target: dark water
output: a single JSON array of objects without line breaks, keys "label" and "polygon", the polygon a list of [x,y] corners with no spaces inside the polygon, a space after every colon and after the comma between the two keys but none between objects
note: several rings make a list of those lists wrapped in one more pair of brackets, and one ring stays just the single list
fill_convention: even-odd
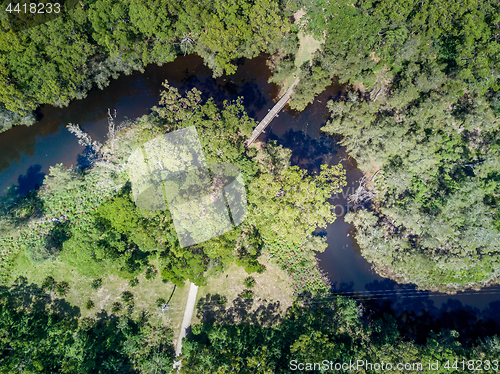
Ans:
[{"label": "dark water", "polygon": [[[316,171],[322,163],[336,164],[341,161],[347,171],[348,184],[344,193],[332,198],[332,203],[336,205],[338,220],[319,234],[326,234],[329,246],[325,252],[318,255],[321,267],[328,275],[334,292],[352,295],[361,300],[376,314],[388,311],[398,316],[399,323],[411,334],[417,338],[429,329],[441,327],[458,329],[465,338],[500,333],[499,326],[492,321],[500,322],[500,299],[497,287],[451,295],[416,291],[413,285],[402,285],[376,275],[368,262],[364,260],[353,237],[354,233],[353,227],[342,220],[346,207],[346,193],[352,193],[357,186],[361,174],[355,162],[335,140],[320,133],[320,128],[326,123],[327,111],[325,105],[328,100],[338,98],[343,87],[334,83],[316,99],[315,103],[299,113],[286,108],[273,121],[260,139],[276,139],[281,144],[292,149],[292,163]],[[210,71],[197,56],[178,57],[174,62],[160,66],[149,66],[144,73],[138,72],[112,81],[107,89],[90,91],[86,99],[73,102],[67,108],[42,107],[39,114],[41,120],[31,127],[17,127],[0,135],[0,192],[12,184],[16,185],[20,194],[40,184],[50,165],[62,163],[68,167],[77,164],[78,156],[83,150],[78,144],[75,137],[65,129],[66,123],[77,123],[96,139],[104,140],[107,132],[107,111],[116,109],[118,122],[146,114],[152,106],[158,103],[161,84],[166,79],[182,93],[194,87],[202,91],[203,100],[213,97],[218,104],[243,96],[248,115],[260,121],[272,106],[277,93],[277,86],[266,82],[270,74],[264,57],[240,61],[238,72],[232,76],[213,79]]]},{"label": "dark water", "polygon": [[338,139],[333,139],[321,133],[320,128],[325,125],[328,115],[325,105],[328,100],[339,98],[342,93],[342,86],[334,84],[315,99],[315,103],[299,113],[288,108],[273,121],[261,138],[273,139],[293,150],[292,157],[293,163],[312,170],[317,170],[322,163],[335,164],[341,162],[347,172],[347,184],[343,192],[333,197],[330,202],[336,207],[337,220],[320,233],[327,236],[328,247],[325,252],[317,255],[321,269],[325,271],[331,283],[332,292],[336,294],[345,294],[360,300],[374,316],[382,316],[385,311],[399,317],[398,321],[403,330],[407,332],[409,337],[423,342],[430,330],[453,329],[459,331],[464,340],[500,333],[500,286],[495,286],[484,288],[478,291],[470,290],[451,295],[437,292],[418,291],[414,285],[398,283],[378,275],[373,271],[371,266],[361,255],[361,251],[354,237],[355,231],[354,227],[343,220],[343,216],[349,209],[346,196],[354,192],[359,185],[359,180],[362,175],[355,162],[338,143]]}]

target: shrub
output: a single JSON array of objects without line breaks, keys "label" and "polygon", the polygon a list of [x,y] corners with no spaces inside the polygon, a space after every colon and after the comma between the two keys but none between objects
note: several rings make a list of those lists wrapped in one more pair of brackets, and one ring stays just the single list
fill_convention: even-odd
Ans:
[{"label": "shrub", "polygon": [[145,278],[148,280],[152,280],[156,277],[157,273],[157,270],[153,267],[148,267],[146,270]]},{"label": "shrub", "polygon": [[25,252],[27,257],[34,263],[39,264],[49,259],[54,257],[55,252],[56,252],[54,248],[48,248],[47,246],[43,245],[31,245],[27,247]]},{"label": "shrub", "polygon": [[254,278],[250,276],[244,279],[244,284],[246,288],[252,288],[254,287],[256,282]]},{"label": "shrub", "polygon": [[101,287],[102,283],[102,279],[100,278],[96,279],[94,279],[91,283],[91,288],[95,290],[99,289]]},{"label": "shrub", "polygon": [[122,300],[127,304],[133,304],[133,298],[134,298],[133,294],[129,291],[123,291],[121,295]]},{"label": "shrub", "polygon": [[129,282],[129,285],[132,287],[136,287],[139,283],[139,282],[138,278],[133,278],[135,279],[131,279]]},{"label": "shrub", "polygon": [[266,270],[266,266],[262,264],[259,263],[259,266],[257,270],[256,270],[258,274],[261,274],[265,272]]},{"label": "shrub", "polygon": [[245,289],[245,291],[244,289],[240,295],[243,299],[253,299],[254,295],[254,292],[251,290]]},{"label": "shrub", "polygon": [[50,291],[54,291],[56,287],[56,283],[53,277],[51,276],[47,276],[44,280],[42,284],[42,287]]},{"label": "shrub", "polygon": [[87,299],[86,306],[85,304],[87,310],[93,309],[95,307],[95,303],[90,299],[88,301]]},{"label": "shrub", "polygon": [[69,290],[69,285],[67,282],[63,281],[56,285],[56,293],[60,296],[65,296]]},{"label": "shrub", "polygon": [[114,302],[112,305],[111,311],[114,313],[116,313],[122,310],[122,304],[119,302]]},{"label": "shrub", "polygon": [[226,305],[228,300],[226,296],[220,295],[219,299],[218,300],[218,304],[224,306]]},{"label": "shrub", "polygon": [[163,304],[166,304],[166,300],[163,298],[158,298],[156,301],[156,306],[159,308],[161,308]]}]

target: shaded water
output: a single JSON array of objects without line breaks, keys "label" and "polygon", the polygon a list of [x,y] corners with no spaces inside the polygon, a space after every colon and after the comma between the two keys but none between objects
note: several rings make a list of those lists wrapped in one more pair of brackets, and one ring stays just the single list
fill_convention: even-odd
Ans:
[{"label": "shaded water", "polygon": [[418,291],[413,284],[401,284],[376,274],[369,263],[361,256],[361,251],[355,239],[355,228],[344,221],[343,216],[349,209],[346,196],[355,191],[362,175],[355,162],[335,140],[324,134],[320,130],[326,123],[328,115],[325,105],[329,99],[339,99],[343,87],[334,84],[316,98],[314,103],[300,113],[287,109],[273,121],[262,138],[275,139],[281,144],[293,150],[292,163],[313,170],[318,170],[322,163],[335,164],[341,162],[347,172],[347,185],[342,193],[338,194],[331,199],[331,203],[336,207],[337,220],[320,233],[327,236],[328,247],[325,252],[317,255],[321,269],[326,273],[331,283],[331,290],[336,294],[346,294],[360,300],[376,316],[388,312],[398,317],[398,322],[411,337],[417,339],[426,337],[431,329],[435,331],[445,328],[458,330],[464,338],[473,338],[500,333],[500,286],[487,287],[478,291],[470,290],[451,295],[437,292]]},{"label": "shaded water", "polygon": [[[270,74],[265,57],[240,61],[238,71],[232,76],[213,79],[210,71],[197,56],[178,57],[174,62],[160,66],[148,66],[143,74],[139,72],[112,81],[107,89],[90,91],[86,99],[75,101],[65,108],[44,107],[39,110],[40,121],[30,127],[16,127],[0,135],[0,192],[14,183],[21,194],[41,183],[51,164],[62,163],[67,167],[78,164],[78,155],[84,150],[78,144],[76,138],[65,129],[67,123],[77,123],[95,139],[104,140],[107,132],[107,110],[117,111],[117,122],[147,114],[150,108],[158,103],[162,82],[167,79],[170,84],[178,88],[181,94],[194,87],[202,91],[202,98],[206,100],[212,97],[218,104],[242,96],[244,105],[249,115],[257,120],[261,120],[273,105],[273,99],[277,94],[277,86],[266,82]],[[452,296],[448,295],[415,291],[414,286],[398,284],[375,274],[370,265],[362,256],[355,240],[353,227],[342,220],[346,203],[345,194],[332,197],[332,203],[337,205],[338,220],[320,234],[326,234],[329,246],[326,251],[318,255],[321,267],[328,275],[334,292],[342,292],[363,299],[370,295],[369,301],[364,301],[377,313],[391,311],[399,316],[399,323],[417,337],[427,329],[441,326],[458,329],[466,336],[492,334],[499,329],[490,321],[495,320],[500,323],[500,298],[496,287]],[[320,128],[325,124],[327,116],[326,102],[339,96],[343,87],[334,83],[316,99],[314,104],[299,113],[286,108],[270,125],[260,139],[275,139],[284,146],[292,149],[292,163],[316,171],[322,163],[335,164],[341,161],[347,171],[348,186],[346,192],[351,193],[356,187],[361,174],[354,161],[336,141],[320,133]]]}]

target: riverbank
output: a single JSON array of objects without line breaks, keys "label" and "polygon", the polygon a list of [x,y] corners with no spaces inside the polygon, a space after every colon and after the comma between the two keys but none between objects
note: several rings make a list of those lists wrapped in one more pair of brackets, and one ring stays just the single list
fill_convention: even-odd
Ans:
[{"label": "riverbank", "polygon": [[[94,141],[75,124],[70,127],[86,150],[81,156],[86,168],[79,170],[66,169],[60,164],[51,168],[40,189],[30,192],[29,198],[22,198],[7,208],[1,218],[10,224],[10,231],[4,231],[1,239],[4,244],[10,243],[11,251],[2,253],[5,262],[9,264],[2,273],[6,284],[27,276],[28,282],[45,282],[47,277],[52,276],[56,284],[62,282],[58,279],[63,273],[78,274],[79,278],[65,280],[68,290],[81,289],[86,297],[89,290],[83,286],[84,281],[102,276],[105,289],[115,288],[122,291],[122,296],[130,290],[122,290],[124,283],[118,279],[129,279],[139,275],[138,271],[146,266],[160,269],[163,277],[177,284],[187,277],[191,277],[202,285],[205,281],[202,274],[209,261],[205,254],[198,258],[202,265],[200,274],[194,263],[169,265],[181,250],[160,249],[171,229],[156,231],[154,242],[143,236],[145,232],[160,229],[151,223],[161,217],[162,222],[170,221],[168,216],[163,217],[138,210],[129,199],[125,172],[125,163],[133,146],[167,130],[156,122],[170,107],[163,102],[163,108],[153,108],[154,114],[120,124],[109,123],[108,141],[104,144]],[[211,266],[221,261],[235,260],[249,272],[264,272],[266,267],[258,262],[261,244],[246,244],[247,240],[254,241],[259,240],[253,224],[245,224],[232,235],[239,233],[237,249],[257,253],[245,255],[224,254],[225,246],[233,253],[233,238],[227,245],[222,242],[206,243],[191,254],[189,250],[183,256],[198,255],[203,248],[216,254]],[[253,125],[247,117],[249,129],[242,128],[239,123],[244,117],[243,108],[236,103],[224,105],[224,118],[241,131],[240,138],[245,139]],[[245,162],[255,162],[253,173],[267,173],[274,160],[264,153],[270,150],[266,147]],[[89,309],[114,307],[113,298],[104,292],[101,296],[85,301],[85,306],[92,304]],[[232,144],[220,143],[227,152],[237,150],[245,152],[241,141],[230,136],[228,140]],[[203,140],[207,157],[220,157],[224,154],[206,147],[213,146],[213,139]],[[205,133],[212,128],[206,123],[198,130]],[[269,280],[259,277],[257,289]],[[212,105],[212,101],[202,104],[197,100],[193,105]],[[295,285],[294,292],[309,285]],[[273,274],[279,270],[276,265],[270,265]],[[166,89],[170,93],[178,92],[165,84]],[[123,210],[128,211],[125,222],[121,215]],[[293,177],[296,169],[291,169],[287,177]],[[260,209],[269,208],[256,200]],[[270,296],[258,291],[258,298]],[[258,164],[267,158],[272,163]],[[140,230],[141,236],[135,236],[134,230]],[[30,264],[37,270],[30,274]],[[139,246],[132,250],[123,251],[131,246]],[[175,122],[168,121],[167,126],[174,126]],[[146,242],[148,247],[137,250]],[[140,293],[151,299],[146,291]],[[115,221],[122,223],[115,227]],[[112,238],[118,234],[119,240]],[[310,271],[317,271],[313,266]]]},{"label": "riverbank", "polygon": [[[267,81],[271,73],[266,67],[267,55],[251,60],[245,60],[234,76],[214,79],[199,57],[187,56],[161,67],[150,65],[143,74],[136,73],[129,76],[122,76],[103,91],[95,90],[85,99],[73,102],[69,108],[44,108],[42,121],[31,127],[20,127],[0,136],[1,150],[0,165],[5,165],[0,175],[0,182],[11,181],[19,187],[25,186],[32,174],[26,172],[30,165],[41,165],[40,172],[32,180],[34,186],[40,173],[42,178],[49,173],[49,166],[63,162],[67,168],[78,163],[78,156],[84,149],[78,145],[76,138],[62,126],[69,122],[78,123],[97,140],[105,141],[108,127],[107,108],[116,108],[118,112],[116,122],[148,113],[148,109],[158,102],[162,82],[167,79],[182,92],[187,91],[194,87],[201,87],[204,100],[212,96],[221,106],[224,100],[233,100],[240,96],[247,111],[254,119],[262,119],[273,105],[272,99],[279,93],[277,87]],[[345,223],[343,218],[346,202],[343,193],[334,196],[332,202],[336,206],[338,218],[334,224],[317,232],[328,240],[328,248],[320,256],[320,268],[326,273],[334,291],[357,292],[377,298],[395,308],[394,313],[420,313],[424,309],[437,316],[452,310],[457,313],[474,311],[473,315],[486,320],[495,315],[495,303],[498,299],[497,294],[485,292],[469,292],[452,296],[442,295],[435,297],[424,292],[415,293],[411,298],[397,292],[406,289],[411,285],[401,285],[378,276],[371,269],[371,265],[362,257],[351,225]],[[261,140],[273,139],[292,150],[291,163],[315,172],[322,163],[335,164],[342,161],[346,169],[348,183],[346,194],[354,192],[362,175],[355,162],[335,140],[322,134],[320,130],[327,118],[326,104],[330,99],[338,100],[345,87],[339,84],[334,84],[321,94],[313,104],[300,113],[285,108],[262,136]],[[17,158],[12,157],[9,146],[16,144]],[[456,317],[450,316],[449,321],[459,321]],[[4,250],[9,247],[2,243]]]},{"label": "riverbank", "polygon": [[[275,52],[291,25],[277,2],[241,1],[231,7],[200,6],[198,2],[175,1],[167,5],[160,2],[148,7],[138,3],[119,2],[112,7],[105,1],[99,0],[71,9],[64,18],[58,18],[17,33],[12,31],[0,33],[0,43],[6,47],[1,50],[0,101],[7,111],[0,113],[0,130],[10,128],[12,124],[27,122],[14,113],[28,115],[45,103],[62,108],[74,100],[84,98],[93,87],[101,89],[110,85],[110,80],[121,74],[130,74],[136,71],[143,71],[146,66],[153,63],[161,65],[175,60],[178,56],[193,53],[200,55],[215,77],[234,73],[237,67],[235,61],[243,56],[254,57],[263,52]],[[214,22],[215,19],[225,19],[224,23]],[[9,28],[8,22],[3,26]]]}]

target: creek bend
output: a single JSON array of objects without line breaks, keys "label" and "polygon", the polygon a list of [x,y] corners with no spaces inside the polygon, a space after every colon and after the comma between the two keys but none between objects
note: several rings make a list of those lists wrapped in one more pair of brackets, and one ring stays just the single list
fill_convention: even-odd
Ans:
[{"label": "creek bend", "polygon": [[[314,171],[323,163],[335,164],[341,161],[347,171],[347,185],[344,193],[334,196],[331,201],[336,206],[337,220],[317,234],[326,235],[329,246],[324,253],[318,254],[320,266],[330,280],[333,292],[351,295],[361,300],[376,316],[388,311],[396,316],[401,327],[417,339],[430,329],[451,328],[459,331],[461,335],[472,338],[500,333],[500,287],[492,287],[450,295],[433,292],[417,291],[413,285],[405,285],[380,277],[372,271],[371,266],[362,256],[354,237],[354,228],[343,220],[346,204],[346,194],[355,191],[362,173],[336,140],[321,134],[320,129],[325,123],[328,115],[326,105],[328,100],[338,98],[344,87],[335,82],[302,112],[296,112],[286,107],[271,123],[259,140],[275,139],[284,146],[292,149],[292,164]],[[273,99],[278,93],[278,86],[266,82],[270,75],[265,56],[239,61],[235,75],[213,79],[210,71],[197,55],[181,56],[173,62],[160,66],[153,65],[146,67],[144,73],[137,72],[114,80],[103,90],[92,89],[84,100],[74,101],[66,108],[43,106],[38,113],[39,122],[30,127],[19,126],[0,134],[0,190],[2,195],[10,185],[17,185],[19,193],[24,193],[41,184],[51,165],[62,163],[67,167],[78,164],[78,156],[83,149],[65,127],[69,123],[78,124],[95,139],[106,140],[108,108],[117,111],[117,122],[147,114],[150,107],[157,105],[162,82],[167,80],[182,93],[195,87],[201,91],[203,100],[213,97],[217,104],[242,96],[247,113],[258,122],[274,104]]]}]

